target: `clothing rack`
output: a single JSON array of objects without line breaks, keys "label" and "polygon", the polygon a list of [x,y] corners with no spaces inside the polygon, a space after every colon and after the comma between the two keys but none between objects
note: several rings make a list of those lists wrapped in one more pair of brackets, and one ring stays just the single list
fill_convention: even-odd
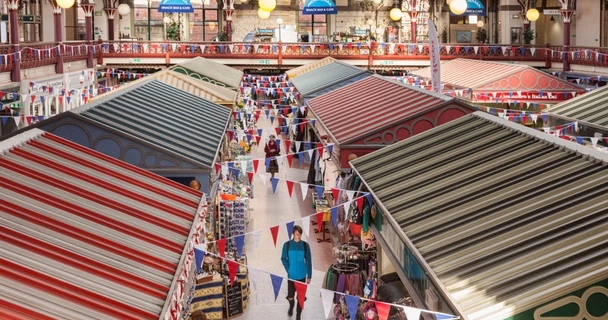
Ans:
[{"label": "clothing rack", "polygon": [[333,264],[332,263],[331,268],[339,272],[349,273],[351,272],[355,272],[359,270],[359,266],[357,264],[348,262],[344,262],[344,263]]}]

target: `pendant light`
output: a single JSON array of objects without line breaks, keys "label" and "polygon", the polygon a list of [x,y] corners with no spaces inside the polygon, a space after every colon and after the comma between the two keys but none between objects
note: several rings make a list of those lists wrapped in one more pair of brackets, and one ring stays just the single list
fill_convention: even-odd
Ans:
[{"label": "pendant light", "polygon": [[451,0],[449,7],[451,12],[456,15],[462,15],[466,10],[468,6],[466,0]]},{"label": "pendant light", "polygon": [[66,9],[71,7],[74,5],[75,1],[76,0],[56,0],[57,5],[62,8]]}]

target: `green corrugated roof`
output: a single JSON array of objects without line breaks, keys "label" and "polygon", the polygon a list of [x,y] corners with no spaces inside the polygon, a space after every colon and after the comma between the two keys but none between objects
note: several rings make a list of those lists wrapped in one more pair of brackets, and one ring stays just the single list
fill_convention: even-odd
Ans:
[{"label": "green corrugated roof", "polygon": [[304,97],[312,93],[338,83],[345,81],[358,75],[361,75],[367,73],[371,74],[369,71],[343,62],[336,61],[301,75],[291,80],[295,87],[301,94]]},{"label": "green corrugated roof", "polygon": [[177,89],[158,80],[151,79],[121,90],[118,95],[110,95],[106,98],[97,100],[71,111],[115,129],[128,134],[181,156],[192,160],[210,168],[213,164],[228,122],[230,118],[230,112],[226,107],[216,104],[184,91]]},{"label": "green corrugated roof", "polygon": [[598,126],[606,128],[608,127],[608,85],[565,101],[555,105],[542,111],[544,112],[561,116],[569,119],[583,121]]},{"label": "green corrugated roof", "polygon": [[242,79],[243,73],[242,71],[236,69],[214,61],[200,57],[196,57],[171,67],[171,70],[184,74],[203,81],[209,82],[213,84],[237,90],[240,85]]}]

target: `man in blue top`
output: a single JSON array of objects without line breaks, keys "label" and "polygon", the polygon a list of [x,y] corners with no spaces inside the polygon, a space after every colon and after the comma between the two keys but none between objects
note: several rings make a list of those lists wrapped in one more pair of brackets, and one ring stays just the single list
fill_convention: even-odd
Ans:
[{"label": "man in blue top", "polygon": [[[293,313],[295,292],[295,286],[292,280],[309,284],[312,276],[312,265],[310,248],[308,243],[301,240],[302,232],[302,227],[295,225],[293,228],[293,238],[285,243],[283,247],[281,260],[287,272],[289,280],[288,283],[288,292],[287,299],[289,302],[289,308],[288,315],[292,317]],[[297,308],[296,320],[300,320],[302,309],[299,302]],[[299,297],[298,295],[298,303],[301,297]]]}]

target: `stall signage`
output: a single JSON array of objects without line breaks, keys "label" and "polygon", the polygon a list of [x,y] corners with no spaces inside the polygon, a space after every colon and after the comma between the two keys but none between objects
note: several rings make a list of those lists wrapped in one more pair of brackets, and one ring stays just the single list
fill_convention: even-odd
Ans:
[{"label": "stall signage", "polygon": [[544,9],[543,12],[543,14],[548,15],[559,15],[561,14],[559,9]]},{"label": "stall signage", "polygon": [[229,319],[233,317],[243,313],[243,302],[241,282],[235,281],[232,286],[228,285],[226,287],[226,312]]},{"label": "stall signage", "polygon": [[261,59],[260,61],[259,59],[259,64],[266,65],[270,65],[270,60],[268,59]]},{"label": "stall signage", "polygon": [[[40,16],[30,15],[18,15],[18,20],[19,22],[28,23],[41,23],[41,18]],[[0,21],[9,21],[9,19],[8,14],[2,14],[0,17]]]}]

